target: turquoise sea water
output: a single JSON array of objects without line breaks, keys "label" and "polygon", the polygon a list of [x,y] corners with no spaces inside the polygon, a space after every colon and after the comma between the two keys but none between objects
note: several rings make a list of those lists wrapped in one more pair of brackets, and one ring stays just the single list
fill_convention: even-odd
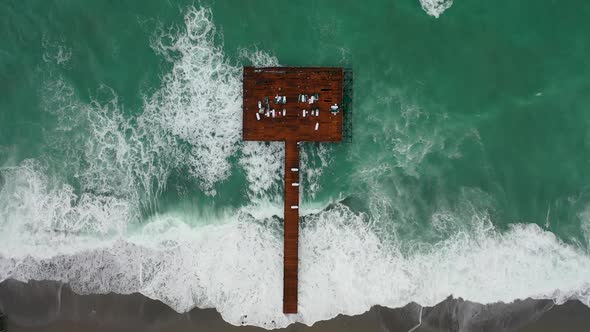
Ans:
[{"label": "turquoise sea water", "polygon": [[[309,324],[341,314],[360,314],[376,304],[397,308],[411,301],[430,306],[452,295],[484,303],[530,297],[590,302],[590,171],[590,69],[587,33],[590,28],[590,6],[582,1],[457,1],[444,12],[427,1],[217,1],[195,3],[146,2],[2,1],[0,7],[0,279],[45,279],[69,282],[79,293],[136,292],[161,300],[180,312],[196,307],[215,307],[229,323],[276,327],[299,321]],[[245,65],[344,66],[354,71],[353,140],[344,144],[304,144],[302,156],[302,225],[300,251],[300,314],[286,317],[282,313],[282,144],[241,143],[241,67]]]}]

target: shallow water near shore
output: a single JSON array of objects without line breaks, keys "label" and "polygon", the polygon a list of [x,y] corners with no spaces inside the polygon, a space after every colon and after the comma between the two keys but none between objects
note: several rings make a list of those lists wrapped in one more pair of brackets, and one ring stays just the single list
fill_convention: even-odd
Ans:
[{"label": "shallow water near shore", "polygon": [[[213,307],[226,323],[271,329],[314,324],[342,315],[355,316],[381,308],[434,307],[451,296],[482,305],[528,299],[531,308],[549,303],[590,306],[590,206],[588,161],[590,157],[590,93],[587,32],[590,27],[590,5],[580,1],[569,2],[373,1],[366,3],[334,1],[250,1],[246,4],[220,0],[171,4],[167,2],[79,3],[74,1],[4,2],[0,5],[0,85],[4,89],[0,101],[0,278],[8,295],[15,279],[22,282],[44,280],[63,283],[82,296],[137,293],[164,304],[179,314]],[[245,65],[343,66],[354,71],[353,138],[350,144],[302,144],[302,184],[299,305],[298,315],[282,315],[282,143],[241,142],[241,68]],[[2,304],[18,300],[2,298]]]}]

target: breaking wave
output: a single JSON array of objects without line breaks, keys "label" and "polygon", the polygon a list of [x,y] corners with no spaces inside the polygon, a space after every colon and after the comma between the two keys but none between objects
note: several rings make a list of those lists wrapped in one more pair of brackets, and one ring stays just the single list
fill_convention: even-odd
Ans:
[{"label": "breaking wave", "polygon": [[[452,295],[483,303],[502,301],[507,302],[528,297],[553,299],[559,303],[575,298],[590,306],[589,282],[590,259],[584,252],[563,243],[552,234],[533,224],[515,225],[503,234],[494,229],[485,215],[474,215],[466,222],[471,227],[433,245],[404,254],[395,243],[384,242],[363,214],[359,214],[342,204],[305,216],[301,236],[300,295],[299,314],[292,316],[282,314],[282,241],[280,221],[271,216],[255,218],[246,212],[251,208],[245,208],[224,220],[200,227],[188,226],[191,215],[165,214],[152,217],[141,227],[130,229],[120,222],[126,219],[127,206],[116,200],[105,202],[95,197],[82,198],[76,203],[70,188],[50,189],[47,178],[32,163],[7,171],[12,172],[0,193],[3,249],[0,261],[0,280],[11,278],[19,280],[55,280],[69,283],[75,291],[83,294],[115,292],[125,294],[137,292],[162,301],[181,313],[196,307],[215,307],[229,323],[249,324],[271,328],[285,326],[296,321],[309,324],[341,314],[359,314],[378,304],[390,307],[400,307],[413,301],[423,305],[433,305]],[[118,231],[117,237],[108,235]]]},{"label": "breaking wave", "polygon": [[446,10],[452,6],[454,0],[420,0],[420,5],[421,3],[422,8],[428,15],[433,16],[437,18]]}]

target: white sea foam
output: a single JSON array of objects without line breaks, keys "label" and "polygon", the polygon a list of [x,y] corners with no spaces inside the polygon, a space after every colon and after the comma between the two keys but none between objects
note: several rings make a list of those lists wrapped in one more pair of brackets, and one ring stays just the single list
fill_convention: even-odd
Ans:
[{"label": "white sea foam", "polygon": [[[69,84],[59,77],[48,81],[43,92],[46,109],[57,116],[58,125],[51,138],[51,144],[58,152],[58,158],[66,157],[69,173],[75,175],[84,191],[115,193],[138,202],[147,194],[149,198],[163,188],[172,169],[188,169],[194,180],[206,194],[215,195],[214,186],[228,177],[231,169],[229,159],[240,151],[238,165],[244,168],[251,198],[274,199],[282,183],[283,161],[283,146],[278,143],[241,142],[241,67],[231,64],[215,41],[218,36],[209,9],[190,7],[185,15],[184,26],[172,29],[158,28],[151,41],[152,48],[171,63],[172,69],[162,77],[161,87],[152,94],[145,96],[144,108],[137,116],[125,115],[115,91],[103,86],[95,92],[90,103],[83,103]],[[278,66],[278,59],[258,49],[242,48],[237,54],[240,59],[256,66]],[[310,165],[310,172],[318,172],[317,168]]]},{"label": "white sea foam", "polygon": [[47,143],[52,150],[44,159],[51,162],[67,176],[73,176],[78,182],[83,192],[105,195],[113,195],[129,200],[129,204],[138,208],[140,200],[148,202],[165,186],[170,169],[176,166],[180,155],[177,141],[159,127],[155,126],[142,116],[136,119],[124,116],[123,107],[119,102],[116,93],[108,87],[99,87],[89,103],[81,102],[72,87],[62,79],[57,78],[48,81],[43,92],[46,110],[57,117],[57,127],[47,134]]},{"label": "white sea foam", "polygon": [[305,188],[305,190],[302,194],[304,199],[309,198],[314,198],[320,188],[320,179],[323,172],[332,162],[333,148],[331,143],[323,144],[303,143],[300,152],[300,176],[302,184]]},{"label": "white sea foam", "polygon": [[[471,232],[461,232],[427,249],[404,256],[393,244],[383,242],[367,221],[367,216],[355,214],[343,205],[337,205],[332,209],[308,216],[301,232],[299,313],[294,317],[281,314],[282,260],[282,240],[271,219],[258,221],[241,212],[225,222],[194,228],[187,225],[187,216],[160,215],[150,220],[140,230],[123,232],[120,236],[100,243],[88,243],[85,235],[72,232],[58,245],[38,240],[23,246],[12,245],[0,255],[0,279],[13,278],[20,280],[45,279],[69,282],[78,293],[104,293],[112,291],[125,294],[136,292],[161,300],[179,312],[184,312],[194,307],[215,307],[227,321],[233,324],[251,324],[268,328],[285,326],[295,321],[311,324],[341,314],[359,314],[378,304],[397,308],[413,301],[426,305],[433,305],[452,295],[483,303],[502,301],[509,302],[518,298],[549,298],[561,303],[567,299],[578,299],[590,306],[590,259],[586,253],[560,242],[552,233],[544,231],[534,224],[514,226],[504,234],[497,232],[485,216],[473,216]],[[54,214],[64,201],[46,199],[40,206],[31,207],[42,217]],[[32,184],[19,189],[21,195],[40,197],[34,184],[37,180],[29,174],[27,180]],[[30,239],[38,235],[39,227],[17,229],[18,238],[24,240],[23,234],[28,234]],[[12,206],[2,206],[3,215],[14,213],[21,207],[18,203]],[[0,241],[14,243],[11,232],[3,232]],[[13,185],[2,188],[2,195],[14,195]]]},{"label": "white sea foam", "polygon": [[[295,321],[310,324],[340,314],[360,314],[376,304],[399,308],[412,300],[424,305],[434,305],[451,294],[484,303],[530,297],[554,299],[558,302],[574,298],[590,305],[589,283],[590,259],[586,253],[560,242],[552,233],[544,231],[535,225],[516,225],[502,235],[494,229],[486,216],[472,215],[470,230],[459,232],[427,249],[403,256],[395,244],[383,242],[365,215],[356,214],[342,205],[308,216],[301,234],[300,297],[299,315],[287,317],[281,313],[282,261],[282,240],[272,219],[254,219],[245,213],[249,208],[223,222],[196,228],[186,225],[191,216],[163,215],[154,217],[137,231],[125,228],[128,217],[127,206],[117,199],[108,204],[103,198],[92,196],[78,201],[69,186],[61,186],[50,179],[39,164],[29,161],[18,167],[4,168],[3,173],[6,183],[0,191],[1,242],[3,246],[0,255],[0,279],[13,278],[21,280],[46,279],[67,282],[79,293],[141,293],[164,302],[181,313],[195,307],[214,307],[232,324],[252,324],[269,328],[285,326]],[[257,216],[267,218],[276,211]]]},{"label": "white sea foam", "polygon": [[[240,66],[231,64],[223,52],[222,47],[215,44],[215,38],[219,37],[213,24],[210,10],[203,8],[190,8],[185,16],[185,25],[183,29],[170,31],[162,29],[152,38],[152,48],[174,64],[171,72],[163,77],[163,87],[146,101],[146,118],[181,140],[189,144],[189,154],[185,157],[190,171],[198,181],[202,189],[209,194],[215,194],[214,185],[228,177],[231,169],[229,159],[241,148],[240,166],[244,168],[249,185],[250,196],[272,198],[281,181],[283,148],[277,143],[267,144],[255,142],[240,142],[241,116],[242,70]],[[241,48],[238,52],[238,57],[249,64],[260,67],[279,65],[277,58],[265,52],[255,49]]]},{"label": "white sea foam", "polygon": [[420,3],[424,11],[429,15],[433,16],[437,18],[446,10],[452,6],[453,2],[453,0],[420,0]]},{"label": "white sea foam", "polygon": [[65,39],[63,36],[54,40],[47,35],[43,35],[42,42],[42,46],[44,50],[42,57],[46,63],[53,63],[59,65],[63,65],[67,64],[70,60],[72,56],[72,50],[70,47],[66,46]]},{"label": "white sea foam", "polygon": [[260,50],[256,48],[252,49],[245,48],[241,48],[238,52],[239,57],[249,62],[252,66],[259,67],[275,67],[280,65],[278,59],[274,56],[266,52]]},{"label": "white sea foam", "polygon": [[52,180],[45,173],[44,167],[36,161],[26,160],[20,166],[3,168],[0,172],[5,182],[0,189],[0,228],[3,234],[1,254],[11,257],[22,257],[34,252],[37,257],[48,257],[78,251],[70,245],[84,239],[86,248],[91,248],[102,243],[100,237],[121,233],[137,213],[136,208],[126,200],[107,195],[87,193],[76,195],[72,187]]},{"label": "white sea foam", "polygon": [[284,171],[284,142],[278,142],[265,143],[259,142],[244,142],[242,148],[242,156],[239,161],[241,166],[244,168],[249,186],[249,191],[251,199],[260,198],[266,199],[271,198],[278,198],[280,189],[282,184]]},{"label": "white sea foam", "polygon": [[161,29],[152,39],[152,47],[156,52],[172,62],[172,70],[163,77],[162,87],[146,101],[146,116],[165,130],[188,144],[187,165],[191,174],[197,179],[201,188],[210,194],[215,194],[214,184],[229,177],[231,167],[228,159],[236,151],[240,138],[241,112],[241,69],[230,64],[220,46],[215,45],[216,29],[212,22],[210,10],[203,8],[190,8],[184,18],[184,29],[179,32]]},{"label": "white sea foam", "polygon": [[[239,162],[245,172],[249,187],[250,198],[256,200],[273,200],[279,202],[282,198],[282,193],[279,192],[283,185],[284,163],[284,142],[272,142],[268,143],[258,142],[243,142],[241,151],[242,155]],[[300,155],[301,159],[300,175],[302,183],[305,187],[305,194],[313,198],[319,189],[319,179],[323,171],[331,163],[331,148],[326,145],[320,145],[312,147],[303,144]]]},{"label": "white sea foam", "polygon": [[[365,144],[372,145],[377,144],[389,148],[394,158],[395,164],[390,163],[391,156],[385,154],[369,156],[369,160],[380,164],[373,167],[393,167],[398,168],[408,175],[415,177],[419,177],[418,169],[427,155],[438,152],[443,151],[447,145],[446,138],[440,131],[446,128],[440,124],[445,122],[444,116],[432,111],[428,112],[418,105],[405,100],[404,93],[386,87],[379,89],[379,95],[369,107],[383,109],[394,109],[399,116],[383,117],[376,113],[369,113],[367,120],[371,130],[364,130],[357,138]],[[385,161],[387,165],[382,165],[381,161]],[[361,156],[363,151],[358,151]]]},{"label": "white sea foam", "polygon": [[[163,76],[160,89],[144,97],[144,108],[137,117],[123,115],[123,109],[114,90],[104,87],[100,87],[90,103],[81,103],[73,88],[61,78],[51,78],[43,92],[47,110],[58,117],[58,126],[51,143],[70,157],[69,165],[80,164],[73,172],[80,180],[84,189],[96,191],[125,192],[128,196],[142,192],[150,195],[164,188],[170,169],[187,169],[201,189],[208,194],[215,195],[214,186],[229,176],[231,167],[229,159],[241,150],[240,166],[244,168],[252,197],[263,196],[281,184],[279,177],[282,170],[282,154],[277,144],[268,144],[254,142],[242,143],[240,139],[241,127],[241,67],[231,64],[220,47],[214,43],[218,36],[209,10],[204,8],[189,8],[185,16],[184,25],[177,29],[158,29],[151,40],[152,49],[172,63],[172,69]],[[276,58],[260,50],[240,49],[239,58],[256,66],[277,66],[278,62]]]}]

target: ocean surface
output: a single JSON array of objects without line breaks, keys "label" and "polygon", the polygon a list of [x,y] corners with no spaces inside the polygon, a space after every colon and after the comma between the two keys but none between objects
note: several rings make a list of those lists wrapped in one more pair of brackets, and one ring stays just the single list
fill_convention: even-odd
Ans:
[{"label": "ocean surface", "polygon": [[[138,293],[161,301],[180,314],[195,308],[215,308],[230,324],[277,328],[298,322],[308,325],[337,316],[362,314],[373,306],[400,308],[412,302],[431,307],[451,296],[484,304],[522,299],[577,300],[590,307],[590,42],[590,3],[583,1],[479,1],[473,0],[323,1],[33,1],[1,0],[0,5],[0,280],[47,280],[67,283],[77,294]],[[282,315],[282,202],[283,144],[241,141],[241,74],[243,65],[340,66],[354,70],[353,135],[350,144],[302,144],[302,189],[298,315]]]}]

